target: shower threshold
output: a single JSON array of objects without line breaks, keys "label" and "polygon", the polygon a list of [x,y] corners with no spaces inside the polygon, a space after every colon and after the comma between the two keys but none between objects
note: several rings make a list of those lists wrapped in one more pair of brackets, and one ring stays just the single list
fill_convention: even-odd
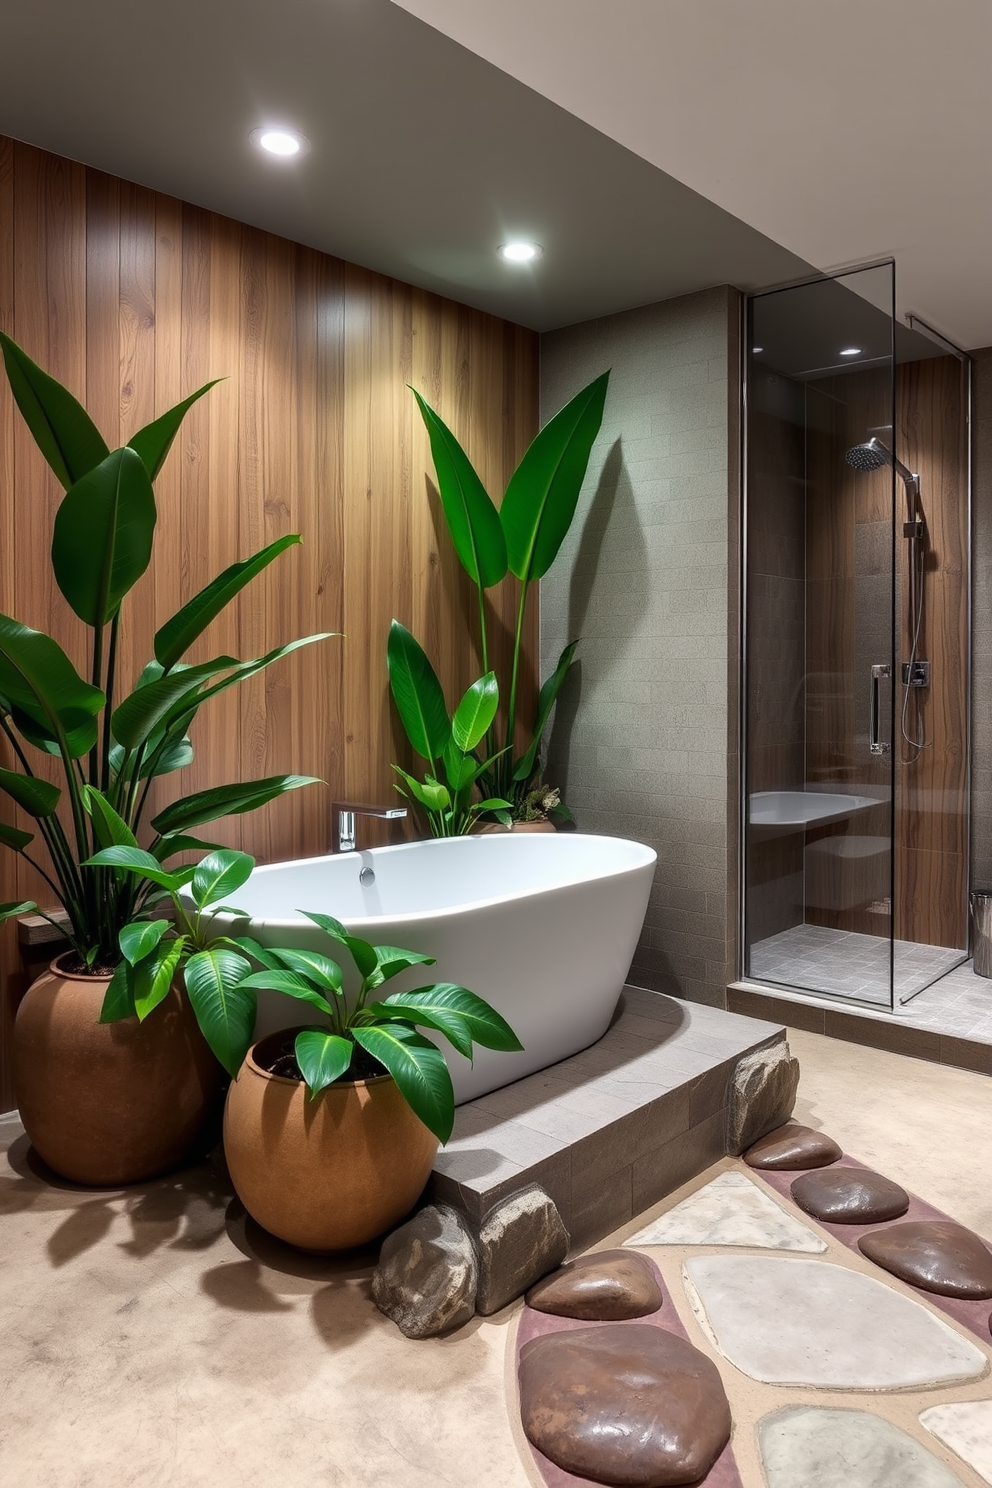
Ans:
[{"label": "shower threshold", "polygon": [[[889,1006],[890,952],[888,938],[803,923],[752,945],[748,979],[763,983],[773,983],[819,995],[842,998],[860,1004]],[[895,940],[893,950],[893,976],[896,1004],[905,1005],[967,958],[966,950]]]}]

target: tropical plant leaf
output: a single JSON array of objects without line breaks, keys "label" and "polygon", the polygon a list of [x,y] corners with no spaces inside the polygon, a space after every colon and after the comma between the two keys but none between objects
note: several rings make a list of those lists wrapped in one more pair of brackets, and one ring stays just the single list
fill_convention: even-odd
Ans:
[{"label": "tropical plant leaf", "polygon": [[201,910],[221,900],[247,882],[255,866],[255,859],[249,855],[232,849],[222,848],[212,853],[197,864],[191,882],[191,893],[197,908]]},{"label": "tropical plant leaf", "polygon": [[96,835],[101,847],[124,846],[137,848],[138,844],[128,824],[100,791],[94,787],[86,786],[82,791],[84,805],[93,822]]},{"label": "tropical plant leaf", "polygon": [[482,768],[472,754],[463,754],[452,738],[448,744],[442,757],[442,763],[448,787],[451,792],[456,794],[467,786],[471,786],[477,778]]},{"label": "tropical plant leaf", "polygon": [[295,1045],[296,1059],[309,1091],[311,1098],[346,1073],[350,1065],[354,1051],[354,1045],[350,1039],[320,1030],[303,1030],[296,1036]]},{"label": "tropical plant leaf", "polygon": [[396,947],[377,945],[373,947],[376,955],[377,965],[373,985],[378,986],[391,979],[403,971],[415,965],[435,965],[436,958]]},{"label": "tropical plant leaf", "polygon": [[342,972],[340,966],[330,958],[317,952],[280,948],[272,953],[284,968],[302,977],[320,990],[340,994],[342,986]]},{"label": "tropical plant leaf", "polygon": [[9,337],[0,332],[0,341],[7,375],[16,403],[40,451],[63,486],[67,490],[109,455],[109,448],[83,407],[66,388],[45,372]]},{"label": "tropical plant leaf", "polygon": [[510,479],[499,513],[507,548],[509,568],[524,584],[542,577],[550,567],[571,524],[593,444],[601,426],[609,375],[607,371],[574,396],[535,437]]},{"label": "tropical plant leaf", "polygon": [[412,388],[429,435],[441,499],[450,535],[457,554],[472,581],[483,588],[489,588],[502,580],[507,571],[507,550],[498,512],[464,450],[452,432],[418,393]]},{"label": "tropical plant leaf", "polygon": [[61,791],[58,787],[43,779],[0,768],[0,788],[35,819],[41,820],[53,815],[61,798]]},{"label": "tropical plant leaf", "polygon": [[295,972],[278,968],[252,972],[246,976],[241,984],[244,988],[251,991],[264,990],[278,992],[309,1003],[333,1017],[333,1005],[302,976]]},{"label": "tropical plant leaf", "polygon": [[324,783],[315,777],[280,775],[247,782],[238,782],[201,791],[180,799],[168,806],[153,819],[151,825],[156,832],[163,836],[171,832],[194,827],[225,816],[245,813],[257,809],[285,793],[311,784]]},{"label": "tropical plant leaf", "polygon": [[119,933],[119,942],[122,953],[127,961],[133,966],[150,954],[157,946],[170,926],[169,920],[162,919],[153,921],[138,921],[122,927]]},{"label": "tropical plant leaf", "polygon": [[450,1138],[454,1119],[454,1096],[450,1075],[443,1056],[436,1045],[405,1023],[387,1022],[376,1025],[351,1027],[350,1031],[355,1040],[387,1069],[415,1114],[443,1144]]},{"label": "tropical plant leaf", "polygon": [[193,869],[170,872],[164,869],[153,855],[140,848],[120,845],[104,848],[82,863],[82,867],[118,867],[136,874],[161,887],[171,894],[177,894],[192,875]]},{"label": "tropical plant leaf", "polygon": [[139,455],[150,481],[154,481],[160,471],[188,409],[222,379],[213,379],[136,433],[129,442],[129,447]]},{"label": "tropical plant leaf", "polygon": [[221,848],[222,844],[206,841],[197,837],[181,833],[174,833],[158,839],[152,846],[150,850],[153,856],[161,863],[178,853],[194,851],[210,853]]},{"label": "tropical plant leaf", "polygon": [[22,717],[40,734],[54,741],[64,740],[70,757],[77,758],[90,751],[97,739],[96,716],[106,702],[103,692],[83,680],[62,649],[49,636],[25,626],[5,615],[0,615],[0,695],[10,703],[15,723],[20,729]]},{"label": "tropical plant leaf", "polygon": [[352,935],[342,923],[329,915],[301,910],[303,914],[335,940],[344,945],[349,951],[361,976],[366,979],[372,976],[378,968],[378,959],[376,949],[368,942]]},{"label": "tropical plant leaf", "polygon": [[391,691],[407,736],[414,750],[431,763],[442,755],[451,733],[451,728],[440,683],[426,654],[408,629],[394,619],[391,624],[387,645],[387,664]]},{"label": "tropical plant leaf", "polygon": [[19,901],[0,904],[0,922],[25,914],[30,914],[38,911],[38,905],[33,901]]},{"label": "tropical plant leaf", "polygon": [[158,630],[154,642],[155,655],[163,668],[169,671],[211,622],[250,581],[287,548],[302,541],[298,534],[289,534],[270,544],[251,557],[231,565],[189,601]]},{"label": "tropical plant leaf", "polygon": [[366,1017],[371,1021],[408,1020],[410,1024],[428,1028],[443,1034],[457,1051],[467,1059],[472,1060],[473,1045],[471,1035],[462,1018],[457,1013],[439,1009],[421,1008],[401,1001],[395,1004],[383,1002],[370,1002],[356,1020],[355,1027],[362,1026],[362,1019]]},{"label": "tropical plant leaf", "polygon": [[126,959],[118,964],[108,985],[102,1006],[99,1020],[101,1024],[116,1022],[136,1015],[133,990],[133,969]]},{"label": "tropical plant leaf", "polygon": [[165,722],[178,703],[185,702],[187,707],[197,699],[200,686],[207,680],[238,666],[237,658],[222,656],[195,666],[179,668],[168,674],[139,686],[113,710],[112,726],[114,736],[126,749],[133,749],[150,740],[155,731]]},{"label": "tropical plant leaf", "polygon": [[236,952],[223,948],[200,951],[190,957],[184,968],[185,985],[201,1030],[218,1060],[232,1077],[236,1076],[250,1044],[254,1027],[257,999],[254,990],[244,985],[251,969],[248,960]]},{"label": "tropical plant leaf", "polygon": [[445,786],[429,775],[422,784],[395,764],[391,767],[406,782],[410,795],[429,812],[442,812],[451,805],[451,795]]},{"label": "tropical plant leaf", "polygon": [[51,551],[52,565],[59,588],[76,614],[89,626],[101,629],[117,613],[122,600],[148,567],[157,515],[153,490],[144,466],[135,451],[125,448],[116,450],[71,487],[61,503],[55,519]]},{"label": "tropical plant leaf", "polygon": [[0,843],[17,852],[22,852],[29,843],[34,840],[34,834],[6,823],[0,822]]},{"label": "tropical plant leaf", "polygon": [[481,800],[473,804],[473,809],[476,814],[487,811],[497,813],[502,810],[509,811],[512,807],[512,803],[502,798],[496,797]]},{"label": "tropical plant leaf", "polygon": [[484,1047],[505,1052],[521,1051],[523,1046],[505,1019],[489,1004],[465,987],[450,983],[438,983],[409,992],[398,992],[385,999],[382,1005],[386,1016],[410,1016],[412,1021],[418,1021],[419,1013],[459,1020],[470,1040]]},{"label": "tropical plant leaf", "polygon": [[568,644],[561,653],[555,670],[545,681],[540,690],[532,740],[526,752],[518,762],[513,773],[514,781],[528,782],[534,772],[542,739],[550,714],[562,685],[571,668],[575,650],[578,644],[577,640]]},{"label": "tropical plant leaf", "polygon": [[264,967],[275,970],[279,970],[279,963],[272,951],[251,937],[245,936],[222,937],[223,942],[246,954],[251,958],[259,962]]},{"label": "tropical plant leaf", "polygon": [[144,1020],[167,996],[172,984],[174,976],[187,943],[184,936],[161,943],[143,960],[133,967],[132,986],[135,1010],[140,1022]]},{"label": "tropical plant leaf", "polygon": [[300,912],[331,937],[339,940],[346,941],[349,935],[347,928],[343,923],[328,914],[301,910]]},{"label": "tropical plant leaf", "polygon": [[499,700],[499,690],[495,673],[491,671],[470,686],[458,705],[451,724],[451,737],[456,746],[464,753],[469,753],[477,747],[489,729],[497,712]]}]

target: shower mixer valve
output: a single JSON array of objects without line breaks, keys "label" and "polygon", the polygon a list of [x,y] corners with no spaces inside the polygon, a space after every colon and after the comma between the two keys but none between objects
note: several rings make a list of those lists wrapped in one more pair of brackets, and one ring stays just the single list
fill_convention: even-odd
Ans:
[{"label": "shower mixer valve", "polygon": [[930,686],[931,661],[918,659],[911,662],[902,663],[902,679],[904,686],[915,688],[925,688]]}]

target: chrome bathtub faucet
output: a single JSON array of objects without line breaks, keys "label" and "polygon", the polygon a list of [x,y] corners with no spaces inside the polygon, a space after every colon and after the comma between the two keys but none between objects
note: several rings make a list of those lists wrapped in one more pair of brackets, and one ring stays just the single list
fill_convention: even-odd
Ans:
[{"label": "chrome bathtub faucet", "polygon": [[385,807],[361,803],[345,802],[337,802],[332,805],[333,842],[332,852],[350,852],[355,850],[356,842],[356,817],[363,816],[377,819],[392,820],[405,818],[408,813],[406,807]]}]

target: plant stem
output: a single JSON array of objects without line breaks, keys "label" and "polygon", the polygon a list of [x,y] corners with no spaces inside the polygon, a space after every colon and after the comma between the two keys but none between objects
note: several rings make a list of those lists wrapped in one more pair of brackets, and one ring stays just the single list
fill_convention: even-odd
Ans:
[{"label": "plant stem", "polygon": [[[521,591],[518,610],[512,662],[511,679],[507,724],[506,743],[510,757],[503,756],[507,764],[500,763],[497,777],[501,782],[506,768],[512,778],[514,741],[520,653],[528,587],[528,583],[524,580],[521,584]],[[496,793],[505,796],[505,791],[501,790]]]},{"label": "plant stem", "polygon": [[106,699],[103,734],[103,751],[101,781],[101,788],[105,796],[109,793],[110,779],[111,721],[113,706],[119,625],[119,611],[112,621],[107,666]]},{"label": "plant stem", "polygon": [[[94,688],[100,689],[102,681],[103,653],[103,625],[98,624],[94,626],[93,647],[93,656],[91,682]],[[100,770],[100,756],[99,741],[96,740],[90,753],[89,766],[90,784],[95,787],[99,786]],[[109,720],[105,714],[105,729]]]}]

